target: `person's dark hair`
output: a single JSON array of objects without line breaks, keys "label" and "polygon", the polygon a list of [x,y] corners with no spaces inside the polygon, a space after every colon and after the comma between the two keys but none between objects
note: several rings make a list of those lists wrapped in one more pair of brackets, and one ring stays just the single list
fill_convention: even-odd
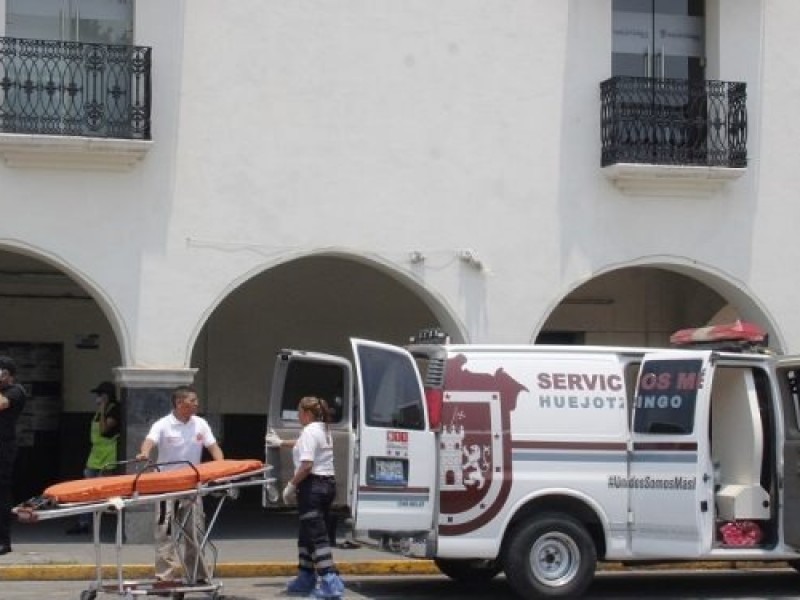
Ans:
[{"label": "person's dark hair", "polygon": [[5,355],[0,355],[0,369],[8,371],[12,376],[16,375],[17,370],[17,366],[15,361],[9,356]]},{"label": "person's dark hair", "polygon": [[106,395],[110,401],[115,402],[116,400],[116,388],[112,382],[108,381],[104,381],[91,390],[90,391],[95,394],[102,395]]},{"label": "person's dark hair", "polygon": [[181,385],[174,389],[171,396],[171,400],[173,408],[177,406],[177,401],[191,394],[197,394],[196,389],[191,385]]},{"label": "person's dark hair", "polygon": [[331,415],[330,410],[325,400],[321,398],[312,396],[306,396],[301,399],[299,403],[299,408],[310,412],[313,416],[315,421],[326,423],[330,422]]}]

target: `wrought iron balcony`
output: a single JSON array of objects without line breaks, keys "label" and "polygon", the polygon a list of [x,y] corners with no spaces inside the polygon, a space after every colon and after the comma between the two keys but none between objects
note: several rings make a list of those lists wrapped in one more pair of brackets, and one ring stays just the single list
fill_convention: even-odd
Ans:
[{"label": "wrought iron balcony", "polygon": [[151,47],[97,44],[0,37],[0,132],[68,136],[81,136],[135,140],[150,140],[151,80]]},{"label": "wrought iron balcony", "polygon": [[615,77],[601,83],[601,103],[602,167],[622,163],[681,166],[696,166],[744,168],[747,160],[747,134],[746,83],[733,82]]}]

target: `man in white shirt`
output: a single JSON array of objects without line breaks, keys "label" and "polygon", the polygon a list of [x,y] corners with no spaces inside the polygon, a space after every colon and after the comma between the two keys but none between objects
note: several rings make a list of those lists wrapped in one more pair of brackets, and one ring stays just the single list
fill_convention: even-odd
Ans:
[{"label": "man in white shirt", "polygon": [[[173,411],[154,423],[143,441],[137,459],[149,460],[152,449],[157,447],[159,471],[170,470],[201,462],[203,449],[207,449],[213,460],[223,460],[224,456],[207,421],[196,415],[199,403],[196,391],[192,386],[180,386],[172,392]],[[208,580],[208,571],[199,551],[198,542],[203,538],[205,530],[205,519],[201,496],[185,500],[174,500],[159,502],[156,508],[156,522],[155,531],[156,553],[155,575],[158,580],[168,581],[180,578],[183,568],[177,553],[175,532],[170,529],[177,523],[187,523],[180,537],[184,544],[184,560],[189,573],[185,573],[190,582]]]}]

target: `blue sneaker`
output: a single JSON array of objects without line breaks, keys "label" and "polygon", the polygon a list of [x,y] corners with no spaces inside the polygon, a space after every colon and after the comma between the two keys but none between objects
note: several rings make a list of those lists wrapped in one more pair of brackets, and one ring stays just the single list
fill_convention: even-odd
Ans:
[{"label": "blue sneaker", "polygon": [[286,588],[286,592],[290,594],[298,594],[307,595],[316,589],[316,576],[314,572],[306,570],[300,570],[295,578],[288,582]]},{"label": "blue sneaker", "polygon": [[338,598],[342,596],[344,592],[344,585],[338,574],[330,572],[320,577],[319,585],[313,590],[312,595],[317,598]]}]

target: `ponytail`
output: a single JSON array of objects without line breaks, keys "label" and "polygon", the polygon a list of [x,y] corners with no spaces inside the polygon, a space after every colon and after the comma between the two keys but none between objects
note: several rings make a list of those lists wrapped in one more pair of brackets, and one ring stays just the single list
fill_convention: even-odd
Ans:
[{"label": "ponytail", "polygon": [[314,421],[318,421],[326,424],[330,422],[331,418],[331,412],[326,401],[320,397],[306,396],[301,399],[299,403],[299,408],[309,412],[314,416]]},{"label": "ponytail", "polygon": [[299,403],[299,409],[305,410],[312,414],[314,421],[323,423],[325,427],[325,431],[328,443],[332,445],[332,440],[330,432],[329,423],[331,420],[331,411],[326,401],[322,397],[306,396],[301,399]]}]

